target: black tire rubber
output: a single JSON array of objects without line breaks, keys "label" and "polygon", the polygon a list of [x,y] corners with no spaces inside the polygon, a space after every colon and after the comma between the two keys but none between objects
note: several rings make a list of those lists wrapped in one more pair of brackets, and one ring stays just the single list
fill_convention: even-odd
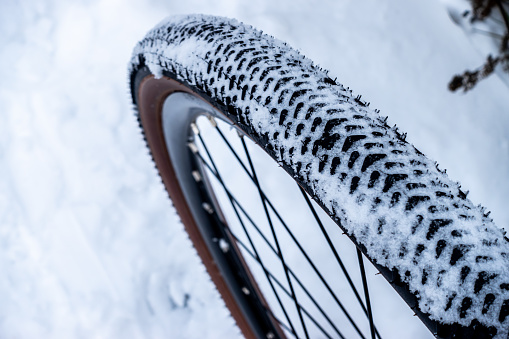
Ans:
[{"label": "black tire rubber", "polygon": [[[409,305],[434,335],[440,338],[506,338],[509,332],[509,242],[504,231],[496,227],[483,207],[473,205],[459,186],[412,145],[405,141],[405,136],[386,124],[386,119],[328,76],[326,72],[285,44],[235,20],[206,16],[183,16],[169,19],[155,27],[135,48],[129,70],[133,101],[141,115],[139,87],[149,72],[159,78],[173,79],[220,111],[254,140],[298,182],[357,245]],[[141,124],[147,137],[153,133],[142,119]],[[163,170],[156,158],[156,164],[164,178]]]}]

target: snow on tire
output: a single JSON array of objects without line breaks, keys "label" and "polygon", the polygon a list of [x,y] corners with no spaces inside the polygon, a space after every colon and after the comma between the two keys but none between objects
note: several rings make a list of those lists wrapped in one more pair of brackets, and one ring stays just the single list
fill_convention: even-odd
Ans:
[{"label": "snow on tire", "polygon": [[438,337],[466,336],[506,338],[509,332],[509,240],[504,236],[505,232],[495,225],[484,208],[472,204],[457,182],[452,181],[430,160],[404,139],[405,135],[387,125],[386,119],[346,88],[329,77],[327,72],[284,43],[237,21],[218,17],[195,15],[169,18],[154,28],[135,48],[129,70],[132,78],[138,69],[146,65],[156,77],[164,75],[173,77],[195,89],[230,118],[256,141],[300,183],[376,265],[408,302],[416,301],[415,311]]}]

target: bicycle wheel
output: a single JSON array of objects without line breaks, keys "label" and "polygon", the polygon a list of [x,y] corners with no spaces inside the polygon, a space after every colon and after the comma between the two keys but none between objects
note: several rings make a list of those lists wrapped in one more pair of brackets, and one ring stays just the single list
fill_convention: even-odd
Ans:
[{"label": "bicycle wheel", "polygon": [[[372,320],[361,252],[367,257],[435,336],[442,338],[506,338],[509,332],[509,279],[508,266],[509,241],[481,207],[474,206],[456,183],[414,147],[395,129],[388,126],[385,119],[307,59],[283,43],[235,20],[208,16],[197,15],[170,18],[157,26],[135,47],[129,70],[132,96],[145,137],[165,186],[204,264],[245,337],[309,337],[312,326],[325,329],[319,335],[327,337],[344,337],[332,316],[307,299],[327,325],[321,325],[305,307],[301,297],[310,291],[300,285],[304,278],[297,276],[284,255],[286,249],[278,243],[282,233],[275,230],[275,219],[290,233],[297,228],[285,224],[260,183],[263,176],[253,166],[244,138],[240,140],[245,153],[243,160],[237,153],[240,166],[254,186],[269,225],[263,252],[273,252],[277,258],[267,267],[256,243],[233,232],[215,187],[220,186],[240,224],[251,222],[243,207],[224,183],[209,148],[204,144],[196,122],[199,116],[209,117],[221,138],[226,139],[216,123],[222,121],[255,142],[297,182],[313,215],[318,213],[304,191],[313,199],[338,226],[336,233],[346,233],[358,249],[362,280],[362,288],[351,287],[363,313],[368,316],[370,337],[380,336]],[[320,281],[335,302],[333,281]],[[317,216],[316,236],[329,238]],[[327,241],[331,248],[329,256],[338,258],[333,241]],[[280,280],[272,274],[273,264],[280,267]],[[356,336],[366,337],[356,325],[352,324]],[[261,267],[261,273],[254,273],[252,262]],[[317,266],[316,259],[309,264]]]}]

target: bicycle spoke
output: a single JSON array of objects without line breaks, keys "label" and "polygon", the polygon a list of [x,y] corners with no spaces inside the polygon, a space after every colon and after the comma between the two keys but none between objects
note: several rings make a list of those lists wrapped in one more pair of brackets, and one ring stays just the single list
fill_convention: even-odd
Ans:
[{"label": "bicycle spoke", "polygon": [[[314,318],[306,309],[299,304],[299,306],[302,310],[309,318],[328,338],[332,338]],[[228,229],[230,233],[236,240],[244,249],[254,260],[258,261],[258,260],[253,253],[249,250],[245,244]],[[275,276],[269,271],[266,272],[286,294],[290,297],[292,297],[291,294]],[[341,336],[340,337],[344,339],[344,337],[341,333],[337,333]],[[263,268],[264,270],[267,268]]]},{"label": "bicycle spoke", "polygon": [[266,308],[266,310],[270,315],[271,316],[278,322],[278,324],[282,327],[287,331],[291,333],[298,339],[298,338],[295,333],[291,332],[291,329],[277,317],[275,316],[271,310]]},{"label": "bicycle spoke", "polygon": [[[321,274],[299,242],[295,237],[286,224],[271,202],[261,189],[260,193],[269,206],[283,226],[297,246],[304,256],[317,275],[333,298],[350,322],[355,329],[358,334],[364,339],[365,337],[360,330],[353,320],[329,285],[325,280],[322,274]],[[233,148],[224,136],[220,130],[218,126],[214,127],[219,133],[222,137],[222,138],[236,158],[241,166],[252,181],[256,184],[254,177],[251,174],[236,153]]]},{"label": "bicycle spoke", "polygon": [[368,289],[366,276],[364,266],[363,259],[361,251],[357,248],[357,255],[359,263],[362,279],[364,290],[368,311],[370,327],[371,335],[372,339],[375,339],[374,323],[373,318],[370,301]]},{"label": "bicycle spoke", "polygon": [[241,136],[241,141],[249,163],[253,176],[254,182],[257,187],[269,225],[277,248],[278,255],[283,265],[285,273],[292,295],[301,323],[305,336],[309,339],[309,336],[307,330],[297,298],[285,262],[279,243],[274,227],[272,223],[264,196],[253,165],[245,140]]},{"label": "bicycle spoke", "polygon": [[[258,262],[264,272],[270,286],[277,300],[279,305],[283,312],[290,326],[290,327],[285,325],[284,327],[295,336],[297,337],[293,324],[292,324],[279,296],[270,278],[272,274],[269,275],[269,272],[266,267],[263,263],[254,244],[250,235],[245,226],[232,198],[229,192],[227,195],[242,228],[247,237],[250,244],[254,252],[253,258]],[[239,239],[232,233],[230,229],[225,226],[224,228],[233,236],[238,243],[241,243]],[[265,309],[282,325],[284,325],[272,312],[270,309]],[[246,246],[242,243],[241,245],[247,250]]]},{"label": "bicycle spoke", "polygon": [[[273,247],[260,229],[253,220],[228,189],[226,186],[222,185],[226,193],[231,200],[238,206],[240,210],[252,225],[265,242],[273,252],[277,256],[277,250]],[[291,269],[290,267],[287,267],[290,273],[295,280],[310,299],[338,334],[338,335],[342,336],[340,332],[332,321],[323,310],[300,280],[296,275]],[[358,329],[349,314],[334,294],[334,298],[339,305],[346,316],[355,328]],[[217,180],[217,175],[208,163],[204,160],[198,152],[197,156],[202,160],[202,162]],[[364,336],[360,335],[364,338]]]},{"label": "bicycle spoke", "polygon": [[250,178],[253,180],[253,178],[251,174],[243,162],[233,148],[218,126],[215,127],[215,128],[223,140],[237,160],[241,166]]},{"label": "bicycle spoke", "polygon": [[[289,324],[292,333],[296,336],[296,332],[292,322],[291,322],[290,318],[287,313],[279,296],[269,277],[267,275],[267,279],[276,298]],[[225,190],[226,192],[226,188],[213,159],[203,139],[200,134],[197,134],[203,147],[204,147],[206,153],[211,162],[213,167],[216,174],[216,177]],[[248,237],[252,247],[256,252],[256,249],[250,238],[248,233],[232,201],[232,205],[246,234]],[[265,273],[265,268],[260,259],[260,263]],[[200,155],[200,159],[205,162],[203,158]],[[259,258],[257,251],[256,254]]]},{"label": "bicycle spoke", "polygon": [[[267,273],[268,271],[262,261],[255,246],[249,233],[246,228],[238,211],[232,196],[229,192],[227,192],[226,188],[223,183],[221,183],[226,192],[233,209],[242,228],[247,237],[252,249],[253,249],[256,258],[255,259],[260,265],[265,274],[269,284],[277,300],[279,305],[283,312],[291,328],[288,330],[296,336],[297,336],[293,325],[289,318],[289,317],[277,292],[268,274]],[[230,233],[232,232],[228,229]]]},{"label": "bicycle spoke", "polygon": [[[301,186],[297,184],[308,206],[312,213],[324,236],[337,261],[347,280],[362,308],[369,320],[370,315],[359,294],[347,270],[337,252],[335,247],[332,242],[329,236],[309,198],[307,194]],[[375,326],[375,332],[379,339],[382,339],[378,331]]]}]

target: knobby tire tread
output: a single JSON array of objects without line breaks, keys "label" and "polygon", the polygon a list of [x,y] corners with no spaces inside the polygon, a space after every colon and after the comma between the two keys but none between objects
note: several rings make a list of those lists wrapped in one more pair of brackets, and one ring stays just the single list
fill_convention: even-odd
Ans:
[{"label": "knobby tire tread", "polygon": [[234,20],[216,17],[196,15],[170,18],[154,28],[135,48],[129,69],[134,103],[136,103],[134,78],[139,70],[147,66],[155,76],[169,76],[187,85],[223,112],[263,148],[315,199],[377,267],[437,337],[506,338],[509,332],[509,241],[502,230],[496,227],[484,208],[473,205],[457,183],[450,180],[438,166],[405,140],[405,135],[387,124],[387,120],[348,89],[330,78],[327,73],[286,44]]}]

